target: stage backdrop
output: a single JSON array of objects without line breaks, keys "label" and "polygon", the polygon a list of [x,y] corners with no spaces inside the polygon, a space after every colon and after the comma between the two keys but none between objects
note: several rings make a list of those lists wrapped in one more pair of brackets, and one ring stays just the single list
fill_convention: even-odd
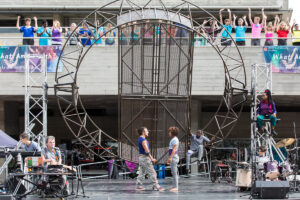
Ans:
[{"label": "stage backdrop", "polygon": [[[24,72],[25,70],[25,55],[28,54],[35,55],[39,55],[46,54],[47,56],[47,72],[54,72],[56,71],[56,67],[62,48],[61,46],[0,46],[0,72]],[[42,61],[39,59],[33,59],[31,60],[30,61],[30,65],[36,65],[36,66]],[[59,66],[59,72],[61,72],[63,67],[62,63],[60,63]]]},{"label": "stage backdrop", "polygon": [[264,56],[265,60],[266,63],[270,63],[272,66],[272,70],[273,72],[282,73],[300,73],[300,61],[299,57],[300,51],[300,47],[290,46],[272,46],[268,47],[263,47]]}]

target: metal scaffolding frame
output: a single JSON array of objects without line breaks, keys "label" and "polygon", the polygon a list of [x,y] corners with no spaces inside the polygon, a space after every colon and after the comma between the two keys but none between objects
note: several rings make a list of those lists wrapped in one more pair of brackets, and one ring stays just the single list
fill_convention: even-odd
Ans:
[{"label": "metal scaffolding frame", "polygon": [[[115,31],[120,33],[123,28],[141,24],[145,24],[154,22],[167,25],[172,24],[180,28],[183,28],[195,35],[198,35],[206,40],[216,52],[216,59],[220,60],[224,69],[224,92],[218,108],[214,115],[203,128],[205,134],[216,138],[216,143],[221,143],[231,132],[235,126],[238,119],[243,108],[243,104],[246,100],[248,92],[247,90],[246,73],[243,59],[234,39],[228,34],[232,43],[231,47],[223,45],[220,34],[217,38],[212,38],[210,32],[193,18],[192,13],[193,10],[200,10],[204,12],[206,17],[202,18],[209,22],[214,21],[220,26],[216,31],[219,32],[223,31],[228,32],[219,21],[209,12],[193,3],[183,0],[175,0],[177,5],[169,9],[166,1],[162,0],[150,0],[142,3],[131,0],[114,0],[92,12],[84,18],[70,35],[63,47],[63,54],[60,54],[59,60],[63,65],[63,72],[58,72],[59,64],[57,67],[55,81],[54,91],[58,101],[58,105],[62,116],[65,122],[72,133],[86,148],[99,157],[105,160],[105,154],[115,157],[116,155],[104,148],[103,154],[99,154],[93,150],[95,146],[103,147],[102,141],[108,140],[118,142],[118,140],[102,130],[87,113],[79,94],[78,73],[83,64],[87,54],[99,40]],[[72,48],[66,48],[70,39],[76,38],[76,30],[80,29],[84,24],[92,32],[93,41],[90,46],[86,44],[88,40],[78,40],[77,45]],[[112,23],[112,28],[108,30],[101,36],[94,36],[95,30],[106,25],[108,23]],[[107,8],[115,6],[119,8],[119,12],[111,12]],[[153,86],[154,91],[160,83],[156,81],[157,82]],[[153,7],[153,2],[158,3],[159,7]],[[121,42],[123,36],[119,35],[118,41]],[[189,63],[193,64],[193,57],[191,57]],[[152,59],[157,60],[157,55],[154,55]],[[102,22],[99,25],[94,23],[98,21]],[[121,62],[119,49],[119,63]],[[161,41],[161,37],[155,38]],[[142,37],[138,37],[139,42]],[[180,44],[178,48],[183,48]],[[118,73],[120,75],[120,66]],[[171,35],[167,31],[167,35]],[[191,51],[194,49],[192,45]],[[185,56],[182,52],[181,56]],[[155,75],[154,78],[159,77]],[[127,139],[132,140],[132,138]]]},{"label": "metal scaffolding frame", "polygon": [[[47,81],[47,62],[46,55],[25,55],[25,97],[24,101],[25,103],[24,107],[25,111],[25,130],[24,132],[28,134],[32,140],[36,141],[42,148],[45,144],[45,139],[47,135],[47,92],[48,88]],[[0,173],[1,175],[5,169],[7,173],[9,163],[13,160],[13,155],[8,155],[4,164],[0,168]],[[16,151],[21,146],[21,142],[19,142],[15,148]],[[5,153],[7,150],[5,148]]]},{"label": "metal scaffolding frame", "polygon": [[278,155],[282,162],[286,159],[282,152],[275,147],[275,141],[271,135],[271,125],[269,120],[263,120],[266,124],[264,133],[260,133],[257,127],[257,112],[258,106],[260,102],[260,98],[264,92],[268,89],[272,92],[272,67],[268,62],[263,64],[253,64],[251,68],[251,96],[252,94],[251,102],[251,157],[252,169],[254,173],[252,173],[252,178],[253,184],[256,179],[258,172],[256,168],[256,154],[260,145],[266,145],[267,149],[267,155],[274,161],[273,153],[273,149]]},{"label": "metal scaffolding frame", "polygon": [[[47,135],[47,93],[48,89],[47,80],[47,59],[45,54],[41,55],[29,55],[29,54],[25,56],[25,132],[29,135],[31,139],[37,142],[41,147],[45,146],[45,139]],[[31,127],[34,123],[34,128]]]}]

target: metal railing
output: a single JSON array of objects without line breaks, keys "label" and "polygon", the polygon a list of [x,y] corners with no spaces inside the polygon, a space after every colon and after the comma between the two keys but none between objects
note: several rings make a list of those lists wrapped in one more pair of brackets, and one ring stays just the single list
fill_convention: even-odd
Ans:
[{"label": "metal railing", "polygon": [[[9,36],[11,37],[6,36],[2,37],[0,35],[0,46],[15,46],[22,45],[22,40],[25,39],[33,39],[34,41],[34,45],[38,46],[39,44],[40,39],[43,40],[49,39],[50,41],[50,45],[53,39],[61,39],[61,45],[62,45],[67,41],[68,37],[28,37],[24,38],[19,36]],[[131,45],[131,42],[134,42],[134,39],[129,37],[124,38],[112,37],[104,37],[102,38],[96,42],[95,46],[99,47],[110,46],[117,46],[119,41],[120,42],[124,42],[128,44],[129,45]],[[270,38],[273,42],[273,45],[276,46],[278,45],[278,39],[286,39],[287,43],[287,46],[292,46],[294,40],[299,40],[300,42],[300,38],[291,38],[293,37],[281,38],[275,37],[269,38],[262,37],[258,38],[252,38],[255,39],[260,39],[260,45],[257,46],[264,46],[266,39],[270,40]],[[204,38],[202,37],[195,37],[193,43],[195,47],[201,47],[210,46],[209,42]],[[243,39],[245,42],[245,46],[247,47],[251,47],[251,37],[239,38],[233,37],[234,41]],[[81,39],[90,39],[92,43],[96,41],[97,39],[93,37],[88,38],[82,37],[77,39],[79,44]],[[221,37],[217,37],[215,38],[211,37],[210,39],[215,42],[220,43],[220,41]],[[161,37],[160,39],[162,43],[167,42],[169,38],[167,37]],[[106,43],[107,38],[108,39],[114,39],[114,43],[110,44]],[[148,39],[148,41],[153,39],[151,38],[146,38]],[[174,37],[175,41],[178,38]],[[185,38],[181,38],[182,41]]]}]

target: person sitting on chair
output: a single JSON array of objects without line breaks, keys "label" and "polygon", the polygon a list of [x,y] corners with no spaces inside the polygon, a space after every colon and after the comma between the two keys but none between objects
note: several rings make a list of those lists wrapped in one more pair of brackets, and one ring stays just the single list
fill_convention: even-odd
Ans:
[{"label": "person sitting on chair", "polygon": [[22,143],[22,147],[21,148],[28,152],[41,152],[41,147],[36,142],[32,141],[29,140],[29,135],[25,133],[21,133],[23,134],[20,134],[19,139],[20,137],[20,142]]},{"label": "person sitting on chair", "polygon": [[263,120],[266,119],[270,119],[271,125],[271,134],[276,135],[278,135],[277,134],[274,129],[275,129],[277,118],[276,119],[277,112],[274,101],[272,100],[271,91],[267,89],[263,94],[262,96],[262,100],[260,102],[258,106],[257,115],[257,125],[259,130],[266,131],[264,126],[263,124]]},{"label": "person sitting on chair", "polygon": [[[60,149],[57,147],[55,147],[55,137],[53,136],[47,136],[46,141],[46,146],[42,151],[42,158],[45,168],[48,164],[51,165],[61,165],[62,163],[62,158]],[[58,176],[59,185],[59,189],[63,190],[66,184],[66,176],[64,175],[60,176]]]},{"label": "person sitting on chair", "polygon": [[264,164],[270,161],[270,159],[267,155],[266,157],[266,153],[267,149],[265,145],[263,145],[259,147],[259,154],[256,158],[256,160],[258,164],[258,169],[263,170],[264,168]]},{"label": "person sitting on chair", "polygon": [[190,150],[188,150],[186,157],[186,174],[188,175],[189,173],[190,159],[194,154],[198,153],[198,161],[200,162],[202,158],[203,154],[203,143],[204,141],[208,143],[209,143],[214,140],[214,137],[212,137],[212,140],[210,140],[205,136],[203,135],[203,131],[198,129],[197,134],[192,134],[191,130],[189,133],[191,145],[190,143]]}]

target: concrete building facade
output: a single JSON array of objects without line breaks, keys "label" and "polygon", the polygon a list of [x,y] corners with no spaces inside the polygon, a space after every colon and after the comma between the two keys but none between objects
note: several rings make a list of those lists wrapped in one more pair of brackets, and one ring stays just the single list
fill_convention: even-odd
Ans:
[{"label": "concrete building facade", "polygon": [[[117,99],[118,65],[118,50],[117,46],[107,47],[93,47],[86,57],[79,71],[79,92],[82,97],[88,111],[99,126],[106,132],[117,138],[118,114]],[[224,71],[222,63],[217,54],[211,47],[195,47],[194,52],[192,92],[192,130],[203,127],[216,110],[224,89]],[[28,16],[36,16],[40,19],[58,19],[66,26],[72,22],[77,22],[94,9],[109,2],[108,0],[101,1],[91,0],[60,1],[58,0],[40,1],[24,0],[2,0],[0,4],[0,18],[4,20],[15,20],[17,15]],[[15,137],[24,130],[24,84],[25,73],[0,73],[0,128]],[[281,138],[292,136],[292,121],[299,125],[297,129],[300,133],[300,74],[285,74],[273,73],[273,93],[281,121],[278,127],[278,133]],[[237,0],[227,1],[215,0],[211,1],[207,0],[199,1],[193,0],[194,3],[207,9],[217,16],[219,8],[230,8],[235,12],[241,15],[247,14],[249,5],[253,10],[254,14],[260,14],[261,7],[265,7],[266,14],[273,16],[280,14],[282,18],[291,15],[292,11],[288,9],[288,0],[271,0],[253,1]],[[48,134],[57,136],[60,142],[66,142],[73,137],[61,118],[54,95],[54,90],[49,88],[48,120]],[[248,88],[250,91],[251,65],[257,63],[264,63],[263,51],[262,47],[240,47],[245,64],[247,73]],[[250,104],[248,100],[238,124],[230,136],[234,138],[250,138]],[[48,73],[49,87],[54,86],[54,73]],[[6,36],[11,33],[1,31],[0,36]],[[163,1],[171,7],[174,1]],[[192,15],[202,15],[196,11]],[[110,9],[117,9],[112,5]]]}]

